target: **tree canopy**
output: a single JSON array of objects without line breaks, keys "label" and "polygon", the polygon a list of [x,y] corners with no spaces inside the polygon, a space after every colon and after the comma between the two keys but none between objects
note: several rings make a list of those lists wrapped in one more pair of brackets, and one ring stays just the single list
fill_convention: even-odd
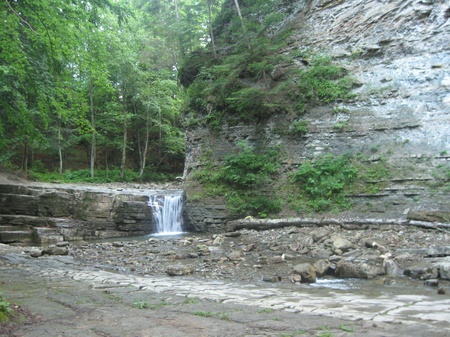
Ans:
[{"label": "tree canopy", "polygon": [[38,1],[16,0],[1,1],[0,74],[0,164],[15,165],[23,170],[63,172],[67,170],[88,169],[93,178],[97,169],[108,170],[120,169],[122,180],[127,169],[138,171],[140,176],[160,171],[179,173],[182,169],[184,158],[184,137],[180,122],[180,108],[184,93],[177,80],[177,70],[181,57],[203,42],[207,35],[206,21],[207,5],[201,1],[117,0],[42,0]]}]

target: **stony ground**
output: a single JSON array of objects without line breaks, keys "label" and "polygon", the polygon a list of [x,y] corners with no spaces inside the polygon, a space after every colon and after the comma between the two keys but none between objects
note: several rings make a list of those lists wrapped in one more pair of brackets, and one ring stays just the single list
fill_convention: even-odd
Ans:
[{"label": "stony ground", "polygon": [[[384,275],[360,283],[346,282],[343,289],[336,289],[332,285],[320,287],[295,282],[292,269],[297,263],[322,259],[333,261],[355,253],[395,256],[409,254],[415,260],[414,251],[449,245],[449,233],[439,230],[425,230],[412,227],[391,227],[349,230],[334,226],[318,228],[309,227],[301,228],[292,227],[263,231],[246,230],[220,235],[186,235],[175,237],[151,237],[127,240],[70,244],[67,251],[70,255],[45,255],[33,258],[30,253],[39,252],[41,248],[0,246],[0,291],[22,311],[24,319],[15,325],[1,325],[1,335],[29,337],[38,336],[181,336],[241,336],[245,337],[272,336],[446,336],[450,331],[450,313],[449,283],[441,280],[441,286],[448,293],[437,295],[437,287],[424,286],[422,280]],[[349,247],[336,248],[336,234],[351,243]],[[376,247],[367,243],[379,242]]]},{"label": "stony ground", "polygon": [[[71,246],[70,251],[81,263],[119,272],[141,275],[166,275],[174,272],[174,268],[179,267],[179,273],[205,279],[224,279],[243,282],[275,282],[288,285],[292,283],[293,268],[297,263],[309,262],[313,263],[319,260],[331,261],[326,273],[331,274],[340,260],[355,256],[367,256],[376,258],[382,264],[387,260],[394,261],[399,268],[394,272],[399,274],[410,265],[420,261],[426,261],[424,252],[433,248],[450,247],[450,232],[432,229],[426,230],[413,227],[392,225],[349,230],[336,226],[295,228],[291,227],[264,231],[246,230],[217,235],[184,235],[176,237],[150,237],[146,239],[109,242],[83,243]],[[399,275],[380,275],[377,279],[381,282],[396,282],[395,278],[389,277]],[[337,244],[336,239],[342,239],[347,246],[342,246],[342,240]]]}]

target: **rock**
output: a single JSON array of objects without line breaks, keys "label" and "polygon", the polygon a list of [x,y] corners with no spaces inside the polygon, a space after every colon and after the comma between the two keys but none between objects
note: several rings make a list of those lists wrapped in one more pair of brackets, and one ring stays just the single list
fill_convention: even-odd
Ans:
[{"label": "rock", "polygon": [[272,283],[280,282],[282,278],[280,276],[276,275],[277,276],[263,276],[261,279],[262,281]]},{"label": "rock", "polygon": [[[338,251],[342,251],[340,252],[344,253],[355,247],[355,245],[353,243],[346,239],[340,236],[332,236],[331,239],[332,243],[332,247],[333,247],[335,252]],[[340,255],[342,254],[337,254]]]},{"label": "rock", "polygon": [[323,238],[325,238],[328,234],[328,230],[324,228],[319,228],[321,229],[314,230],[310,233],[311,237],[315,243],[316,242],[317,242]]},{"label": "rock", "polygon": [[379,258],[375,257],[361,257],[356,259],[342,260],[337,263],[336,268],[335,274],[340,277],[345,278],[357,278],[370,279],[374,278],[379,275],[385,275],[385,270],[383,266],[383,260]]},{"label": "rock", "polygon": [[441,279],[450,280],[450,258],[448,257],[447,257],[443,259],[437,262],[436,262],[435,266],[439,269],[439,276]]},{"label": "rock", "polygon": [[39,257],[43,255],[44,255],[44,250],[37,247],[34,247],[30,250],[29,255],[32,257]]},{"label": "rock", "polygon": [[365,239],[364,240],[364,244],[366,248],[372,248],[376,249],[380,247],[386,247],[388,243],[384,240],[376,238],[367,238]]},{"label": "rock", "polygon": [[297,264],[293,269],[293,273],[301,276],[301,282],[304,283],[315,283],[316,281],[316,271],[313,265],[309,263],[300,263],[302,264]]},{"label": "rock", "polygon": [[309,253],[310,256],[315,258],[326,259],[327,259],[334,254],[329,250],[320,248],[318,248],[311,250]]},{"label": "rock", "polygon": [[196,247],[199,254],[208,254],[210,250],[209,249],[208,245],[204,244],[198,244]]},{"label": "rock", "polygon": [[292,283],[300,283],[302,279],[301,275],[297,274],[292,274],[290,278]]},{"label": "rock", "polygon": [[241,233],[236,231],[234,232],[228,232],[223,235],[226,237],[237,237],[241,236]]},{"label": "rock", "polygon": [[439,280],[437,279],[427,279],[429,280],[425,280],[424,285],[435,287],[437,287],[439,284]]},{"label": "rock", "polygon": [[241,247],[242,251],[247,252],[251,251],[255,249],[256,249],[256,245],[253,243],[246,245]]},{"label": "rock", "polygon": [[280,256],[275,256],[269,261],[273,264],[277,264],[286,262],[284,258],[284,254]]},{"label": "rock", "polygon": [[290,250],[295,251],[299,250],[301,246],[301,244],[297,242],[295,243],[293,243],[289,246]]},{"label": "rock", "polygon": [[388,275],[393,276],[399,276],[403,275],[404,271],[403,269],[398,266],[398,265],[394,260],[390,259],[386,259],[384,262],[385,269],[385,273]]},{"label": "rock", "polygon": [[219,235],[214,239],[213,244],[214,245],[219,246],[223,244],[224,242],[224,237],[222,235]]},{"label": "rock", "polygon": [[242,251],[238,250],[236,250],[227,255],[227,258],[231,261],[239,261],[243,260],[242,253]]},{"label": "rock", "polygon": [[188,253],[187,256],[189,258],[197,258],[200,256],[196,253]]},{"label": "rock", "polygon": [[444,295],[446,294],[446,290],[443,288],[439,288],[437,292],[437,294]]},{"label": "rock", "polygon": [[325,275],[329,271],[331,264],[329,260],[327,259],[323,259],[316,261],[313,265],[317,276],[321,276]]},{"label": "rock", "polygon": [[166,268],[166,271],[167,275],[172,276],[180,276],[187,275],[193,273],[193,266],[191,265],[171,265]]},{"label": "rock", "polygon": [[281,258],[283,261],[294,260],[296,257],[294,255],[288,254],[282,254]]},{"label": "rock", "polygon": [[410,277],[414,279],[419,279],[423,280],[432,279],[438,278],[439,274],[439,270],[438,267],[434,266],[428,262],[426,261],[422,261],[405,269],[404,274],[405,275]]},{"label": "rock", "polygon": [[57,247],[56,245],[52,245],[45,248],[44,248],[43,252],[44,254],[53,255],[68,255],[69,252],[68,247]]}]

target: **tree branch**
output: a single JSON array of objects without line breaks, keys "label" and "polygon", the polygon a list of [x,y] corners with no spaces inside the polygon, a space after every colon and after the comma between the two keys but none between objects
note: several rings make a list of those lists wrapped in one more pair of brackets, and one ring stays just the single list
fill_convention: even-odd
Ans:
[{"label": "tree branch", "polygon": [[16,12],[9,2],[8,0],[5,0],[6,3],[12,12],[25,24],[29,27],[31,31],[32,31],[36,34],[39,35],[39,34],[27,21],[22,18],[18,12]]}]

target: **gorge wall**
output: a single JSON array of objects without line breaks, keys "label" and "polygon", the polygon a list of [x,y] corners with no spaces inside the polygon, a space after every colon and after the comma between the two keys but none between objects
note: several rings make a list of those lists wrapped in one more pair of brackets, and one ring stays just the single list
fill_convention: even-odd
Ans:
[{"label": "gorge wall", "polygon": [[[277,113],[264,121],[252,123],[229,123],[224,119],[220,130],[212,130],[207,126],[195,125],[186,132],[187,147],[186,151],[185,184],[187,217],[191,225],[198,229],[214,232],[224,230],[227,222],[236,217],[228,211],[224,197],[202,194],[203,188],[195,177],[195,173],[205,167],[205,159],[221,164],[226,156],[236,150],[236,141],[243,140],[258,147],[279,146],[285,154],[279,176],[275,184],[278,190],[290,184],[289,175],[305,161],[328,153],[336,155],[347,154],[360,155],[367,164],[380,164],[388,169],[390,174],[375,181],[365,180],[366,185],[377,184],[382,187],[375,192],[349,195],[353,203],[352,209],[336,214],[311,214],[307,216],[323,219],[327,218],[390,219],[449,222],[450,216],[449,188],[450,146],[450,0],[307,0],[285,1],[283,10],[284,24],[295,28],[284,53],[295,50],[306,50],[330,55],[336,63],[344,67],[355,80],[352,100],[311,108],[301,118],[307,122],[308,131],[301,135],[293,135],[279,130],[288,130],[297,117]],[[302,217],[283,203],[283,209],[276,217]]]}]

